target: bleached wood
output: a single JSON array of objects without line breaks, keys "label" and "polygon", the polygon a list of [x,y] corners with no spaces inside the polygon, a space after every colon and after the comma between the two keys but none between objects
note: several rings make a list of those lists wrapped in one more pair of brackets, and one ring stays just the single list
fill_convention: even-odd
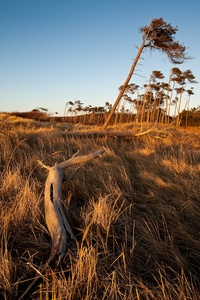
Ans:
[{"label": "bleached wood", "polygon": [[36,277],[19,298],[19,300],[25,299],[27,295],[37,282],[44,272],[48,267],[52,260],[54,260],[57,255],[58,259],[57,265],[59,264],[65,254],[67,238],[67,234],[74,240],[74,234],[70,226],[64,213],[62,202],[62,184],[63,176],[67,167],[76,164],[84,163],[93,159],[101,155],[106,151],[100,150],[95,153],[78,157],[77,156],[79,152],[75,153],[72,158],[68,160],[61,163],[57,163],[52,167],[47,166],[39,160],[38,163],[43,167],[49,171],[45,184],[44,202],[45,210],[45,216],[46,222],[51,238],[52,242],[51,253],[49,258],[46,263]]},{"label": "bleached wood", "polygon": [[81,137],[88,138],[95,137],[93,138],[104,137],[113,137],[128,138],[126,137],[132,138],[141,136],[151,132],[155,132],[159,130],[153,129],[149,129],[143,132],[136,133],[129,131],[121,131],[123,132],[117,131],[105,131],[87,132],[78,132],[70,131],[55,133],[56,136],[60,136],[74,137],[76,138]]},{"label": "bleached wood", "polygon": [[84,163],[96,158],[97,157],[98,157],[104,153],[106,151],[102,149],[103,150],[100,150],[91,154],[82,156],[73,157],[70,159],[59,164],[60,166],[60,168],[65,168],[75,164]]},{"label": "bleached wood", "polygon": [[49,172],[45,184],[45,192],[44,199],[45,213],[46,223],[51,237],[52,243],[52,248],[50,257],[53,259],[57,254],[58,257],[58,263],[61,261],[65,253],[66,244],[68,235],[72,239],[74,239],[74,234],[66,217],[63,210],[62,199],[62,184],[63,176],[67,167],[76,164],[84,163],[96,158],[101,155],[106,151],[100,150],[96,152],[88,155],[80,156],[74,156],[78,154],[77,153],[70,159],[60,163],[56,163],[53,167],[47,168]]},{"label": "bleached wood", "polygon": [[[51,237],[52,243],[52,247],[51,256],[58,255],[58,260],[60,261],[64,255],[67,239],[67,232],[73,240],[74,235],[70,226],[67,220],[63,211],[62,200],[62,180],[64,173],[64,168],[60,168],[58,163],[54,165],[54,166],[50,168],[48,176],[45,185],[45,194],[44,198],[45,214],[46,221],[49,232]],[[57,253],[55,253],[55,249],[57,249]]]}]

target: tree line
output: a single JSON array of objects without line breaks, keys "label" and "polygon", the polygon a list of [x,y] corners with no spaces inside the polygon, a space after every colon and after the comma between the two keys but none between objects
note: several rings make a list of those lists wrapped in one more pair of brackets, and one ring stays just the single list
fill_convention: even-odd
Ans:
[{"label": "tree line", "polygon": [[74,123],[80,122],[85,123],[103,124],[105,130],[109,124],[115,124],[125,122],[154,122],[168,124],[173,122],[177,125],[193,125],[193,121],[198,119],[199,111],[199,107],[194,110],[190,108],[190,99],[193,94],[193,84],[197,83],[191,70],[182,71],[177,67],[173,67],[167,82],[164,80],[164,76],[161,71],[157,70],[153,71],[147,83],[140,87],[136,84],[130,82],[136,66],[144,50],[157,51],[166,54],[171,63],[176,65],[181,64],[186,60],[191,59],[186,53],[186,47],[175,40],[175,36],[178,30],[178,26],[174,27],[161,18],[152,20],[148,26],[141,27],[139,31],[142,35],[142,43],[140,47],[137,47],[138,52],[132,64],[129,72],[124,84],[119,87],[119,94],[113,105],[106,101],[105,106],[91,106],[93,105],[84,106],[80,100],[66,102],[63,117],[55,116],[59,113],[47,114],[48,109],[41,108],[32,110],[36,117],[37,113],[40,120],[45,117],[51,121],[58,121]]},{"label": "tree line", "polygon": [[[182,71],[177,67],[172,69],[169,77],[168,82],[163,81],[164,77],[161,71],[153,71],[149,79],[148,84],[144,84],[142,88],[136,84],[129,84],[126,88],[117,108],[115,110],[111,123],[130,122],[154,122],[168,124],[173,121],[179,126],[183,120],[183,115],[180,111],[184,111],[184,120],[187,126],[189,116],[191,96],[194,94],[192,86],[188,87],[188,84],[192,84],[197,83],[194,76],[190,70]],[[68,101],[65,106],[63,121],[67,121],[76,122],[81,120],[84,123],[101,123],[105,121],[107,115],[111,110],[113,105],[106,101],[104,106],[84,106],[80,100],[73,101]],[[184,109],[181,109],[184,95],[185,97]]]},{"label": "tree line", "polygon": [[[165,76],[159,71],[153,71],[150,77],[148,84],[143,86],[143,92],[138,92],[139,86],[130,82],[138,62],[144,50],[157,51],[166,54],[172,64],[181,64],[186,60],[191,59],[186,53],[186,46],[175,40],[175,36],[178,30],[178,26],[174,27],[169,23],[167,23],[161,18],[157,19],[153,19],[148,26],[141,27],[139,31],[142,35],[142,43],[138,50],[137,54],[131,66],[130,70],[124,83],[119,89],[119,94],[113,106],[107,105],[96,112],[95,108],[89,107],[84,108],[87,112],[98,113],[106,115],[105,107],[109,107],[107,116],[104,121],[103,128],[106,129],[109,123],[129,121],[142,122],[155,122],[168,124],[173,120],[177,125],[181,125],[182,119],[181,110],[184,93],[187,93],[187,99],[184,107],[184,111],[189,111],[190,99],[191,95],[193,95],[193,87],[187,88],[187,83],[192,84],[197,83],[191,70],[182,71],[176,67],[172,68],[168,82],[161,81]],[[71,108],[72,113],[82,110],[82,105],[79,100],[74,103],[69,101],[66,105],[73,105],[66,109],[64,115]],[[185,114],[186,123],[187,125],[189,113]],[[136,97],[132,96],[136,93]]]}]

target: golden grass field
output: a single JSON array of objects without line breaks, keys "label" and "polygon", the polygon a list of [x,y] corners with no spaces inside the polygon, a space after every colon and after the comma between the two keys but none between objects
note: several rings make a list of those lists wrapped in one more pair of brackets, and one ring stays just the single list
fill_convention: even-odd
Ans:
[{"label": "golden grass field", "polygon": [[[110,300],[151,300],[155,299],[176,300],[200,300],[200,128],[188,128],[162,127],[143,136],[131,138],[109,137],[84,138],[70,137],[64,134],[66,130],[97,131],[101,128],[69,124],[51,125],[7,116],[2,114],[0,120],[0,234],[1,238],[0,255],[0,299],[10,300],[18,298],[38,274],[49,257],[51,249],[51,241],[45,223],[43,197],[44,185],[48,173],[38,164],[37,159],[50,166],[70,158],[79,150],[81,156],[105,148],[106,154],[86,164],[81,168],[72,181],[63,183],[63,200],[67,218],[76,236],[76,241],[69,241],[65,258],[58,270],[52,266],[40,279],[25,299]],[[107,128],[114,130],[137,132],[147,130],[149,125],[124,125]],[[71,174],[76,167],[68,169],[67,176]],[[55,135],[62,131],[63,135]]]}]

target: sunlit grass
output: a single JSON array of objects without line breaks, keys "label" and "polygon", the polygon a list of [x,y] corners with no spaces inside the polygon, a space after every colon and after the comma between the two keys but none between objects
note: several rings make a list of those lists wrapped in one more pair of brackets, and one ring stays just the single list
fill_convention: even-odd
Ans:
[{"label": "sunlit grass", "polygon": [[[70,242],[61,268],[56,269],[52,266],[43,276],[26,299],[112,299],[142,300],[159,299],[172,300],[176,299],[187,300],[197,300],[200,296],[199,276],[200,260],[200,187],[199,183],[200,165],[200,149],[199,128],[190,129],[164,128],[138,138],[123,139],[114,137],[92,138],[76,138],[63,135],[57,136],[53,134],[67,128],[71,131],[76,130],[72,124],[64,124],[65,128],[39,123],[22,123],[11,120],[5,122],[5,115],[0,124],[0,234],[1,238],[0,261],[0,295],[5,299],[17,299],[38,273],[49,257],[51,246],[44,218],[43,196],[46,173],[38,164],[37,160],[41,160],[46,164],[52,166],[56,161],[60,162],[71,157],[79,149],[81,154],[88,154],[103,148],[107,151],[103,156],[83,166],[71,182],[63,182],[63,197],[66,215],[76,235],[76,242]],[[111,130],[140,132],[148,129],[148,125],[128,125],[108,127]],[[85,127],[80,124],[78,130],[101,130],[96,127]],[[73,170],[69,169],[67,173],[68,179]]]}]

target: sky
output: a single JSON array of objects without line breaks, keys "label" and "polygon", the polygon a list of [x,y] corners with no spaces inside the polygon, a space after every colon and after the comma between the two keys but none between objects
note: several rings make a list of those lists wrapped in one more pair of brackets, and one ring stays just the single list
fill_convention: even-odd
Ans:
[{"label": "sky", "polygon": [[[175,39],[186,46],[188,54],[192,59],[180,65],[173,65],[165,55],[155,51],[142,53],[142,57],[130,82],[142,86],[147,83],[150,75],[155,70],[161,71],[165,77],[164,81],[168,82],[171,69],[177,67],[182,71],[191,70],[199,83],[200,81],[200,19],[199,15],[200,9],[200,0],[194,0],[187,1],[173,0],[163,1],[151,0],[136,1],[132,0],[0,0],[0,112],[16,112],[29,111],[41,107],[48,109],[49,113],[63,115],[66,102],[80,100],[84,106],[104,106],[105,102],[114,103],[119,92],[118,88],[123,84],[129,72],[132,63],[142,42],[142,36],[138,28],[149,25],[152,19],[162,18],[166,22],[178,28]],[[194,94],[191,98],[190,107],[197,107],[200,103],[200,83],[192,85]],[[191,84],[186,87],[191,89]]]}]

